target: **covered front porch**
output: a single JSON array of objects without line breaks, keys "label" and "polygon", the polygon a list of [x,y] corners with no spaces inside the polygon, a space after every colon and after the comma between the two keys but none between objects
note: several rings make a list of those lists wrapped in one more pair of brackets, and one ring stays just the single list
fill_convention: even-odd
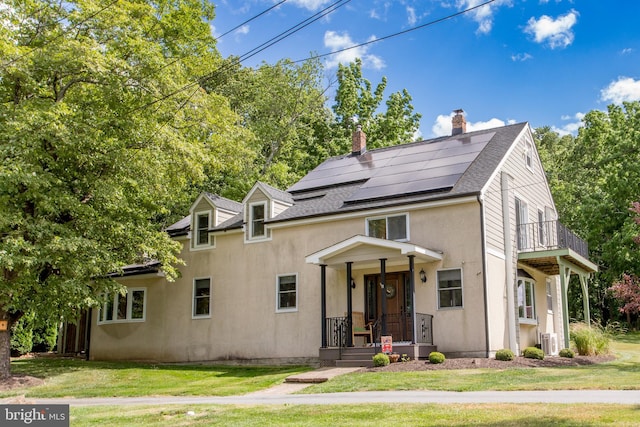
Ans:
[{"label": "covered front porch", "polygon": [[[424,269],[427,264],[442,261],[442,253],[410,243],[357,235],[305,257],[306,262],[320,266],[321,298],[321,332],[320,357],[323,362],[340,360],[355,347],[368,348],[373,352],[379,351],[381,336],[391,336],[393,340],[393,351],[414,358],[424,358],[434,349],[432,323],[433,315],[420,311],[420,302],[416,297],[416,281],[426,281]],[[334,270],[331,281],[327,279],[328,269]],[[328,295],[327,289],[333,290]]]}]

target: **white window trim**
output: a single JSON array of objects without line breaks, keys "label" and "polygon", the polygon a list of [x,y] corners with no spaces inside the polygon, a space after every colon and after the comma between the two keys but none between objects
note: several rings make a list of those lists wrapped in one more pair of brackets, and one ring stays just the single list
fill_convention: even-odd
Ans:
[{"label": "white window trim", "polygon": [[530,205],[527,199],[517,192],[514,196],[514,221],[516,229],[515,238],[516,248],[520,251],[530,249],[526,247],[532,243],[537,243],[529,240],[533,237],[529,235],[529,231],[527,227],[524,227],[525,234],[523,243],[526,248],[520,248],[520,244],[518,232],[518,224],[517,220],[518,214],[516,199],[520,202],[521,206],[524,205],[525,210],[526,218],[521,218],[521,226],[531,224],[530,217],[530,211],[529,207]]},{"label": "white window trim", "polygon": [[[102,320],[103,313],[106,309],[107,302],[103,304],[98,313],[98,320],[97,324],[101,325],[105,324],[124,323],[138,323],[146,321],[147,297],[147,287],[133,287],[131,288],[127,288],[127,304],[126,319],[117,319],[117,297],[122,294],[117,292],[113,294],[112,299],[113,306],[112,309],[112,320]],[[136,319],[131,319],[132,304],[133,302],[132,293],[136,291],[143,291],[143,309],[142,318]]]},{"label": "white window trim", "polygon": [[[192,319],[206,319],[212,317],[212,304],[213,300],[212,296],[213,292],[212,280],[210,276],[208,277],[197,277],[193,279],[192,286],[191,311]],[[204,315],[195,315],[195,291],[196,281],[200,280],[204,280],[209,279],[209,307],[208,314]]]},{"label": "white window trim", "polygon": [[[269,235],[267,228],[266,221],[269,216],[268,205],[268,201],[261,201],[259,202],[254,202],[249,204],[247,225],[248,232],[246,240],[250,242],[270,240]],[[260,205],[264,207],[264,217],[263,221],[264,227],[264,235],[256,236],[253,235],[253,227],[254,223],[253,218],[253,207],[256,206],[260,206]]]},{"label": "white window trim", "polygon": [[549,278],[547,278],[545,284],[545,288],[547,308],[547,313],[549,314],[553,314],[554,312],[553,306],[554,300],[553,295],[554,287]]},{"label": "white window trim", "polygon": [[369,226],[369,222],[373,220],[385,219],[386,235],[389,236],[388,223],[388,218],[393,217],[405,216],[406,232],[406,238],[394,240],[388,239],[387,240],[395,241],[400,242],[406,242],[410,241],[410,217],[408,212],[401,212],[397,213],[375,216],[365,218],[365,228],[366,236],[371,237]]},{"label": "white window trim", "polygon": [[[299,278],[298,273],[287,273],[285,274],[278,274],[276,278],[276,302],[275,300],[276,313],[289,313],[298,311],[299,301]],[[279,307],[280,299],[279,300],[280,294],[280,278],[286,276],[295,276],[296,290],[296,300],[294,308],[290,307],[282,308]]]},{"label": "white window trim", "polygon": [[208,229],[210,230],[212,227],[212,222],[214,214],[211,210],[204,210],[202,211],[194,212],[193,217],[193,222],[194,222],[191,235],[192,235],[192,250],[196,251],[206,249],[215,248],[215,237],[209,231],[208,238],[208,243],[202,244],[198,244],[198,216],[206,214],[208,215]]},{"label": "white window trim", "polygon": [[[438,269],[436,272],[436,285],[435,287],[437,295],[436,294],[437,304],[437,310],[441,310],[445,311],[452,310],[459,310],[464,309],[464,276],[462,268],[447,268],[443,269]],[[460,271],[460,278],[461,286],[460,284],[462,304],[456,307],[441,307],[440,300],[439,276],[439,272],[444,271],[450,271],[455,270]]]},{"label": "white window trim", "polygon": [[[530,172],[534,173],[534,151],[533,147],[534,147],[532,142],[528,140],[525,140],[524,158],[524,162],[526,167]],[[528,160],[530,160],[530,165]]]},{"label": "white window trim", "polygon": [[522,281],[525,287],[524,303],[526,308],[526,289],[527,283],[531,283],[532,297],[532,312],[533,318],[520,317],[518,312],[519,324],[537,325],[538,321],[537,309],[536,305],[536,280],[524,277],[517,277],[517,282]]}]

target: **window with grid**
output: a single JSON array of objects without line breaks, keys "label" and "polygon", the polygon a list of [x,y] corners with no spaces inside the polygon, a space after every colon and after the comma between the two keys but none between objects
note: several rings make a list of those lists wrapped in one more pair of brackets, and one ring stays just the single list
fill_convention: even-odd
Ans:
[{"label": "window with grid", "polygon": [[287,275],[279,275],[277,278],[277,311],[295,311],[297,308],[297,274],[289,274]]}]

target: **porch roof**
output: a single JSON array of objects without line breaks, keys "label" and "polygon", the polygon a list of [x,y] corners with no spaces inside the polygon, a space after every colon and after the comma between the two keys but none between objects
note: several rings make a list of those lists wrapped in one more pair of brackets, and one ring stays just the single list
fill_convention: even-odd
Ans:
[{"label": "porch roof", "polygon": [[346,268],[346,262],[353,262],[355,266],[362,268],[379,265],[379,259],[387,259],[387,265],[399,265],[407,262],[407,257],[413,255],[417,262],[433,262],[442,260],[443,256],[441,252],[429,249],[407,242],[400,242],[361,235],[355,235],[349,238],[309,255],[305,259],[306,263],[320,265],[325,265],[337,269]]}]

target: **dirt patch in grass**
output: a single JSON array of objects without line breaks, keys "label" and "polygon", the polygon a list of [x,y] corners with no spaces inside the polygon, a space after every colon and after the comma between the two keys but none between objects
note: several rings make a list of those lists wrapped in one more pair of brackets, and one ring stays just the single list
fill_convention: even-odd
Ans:
[{"label": "dirt patch in grass", "polygon": [[566,367],[592,365],[607,362],[615,359],[614,355],[601,355],[599,356],[577,356],[573,358],[555,357],[546,356],[544,360],[532,359],[521,357],[517,357],[510,361],[502,361],[491,358],[454,358],[446,359],[442,364],[433,364],[428,361],[420,360],[414,360],[406,362],[400,362],[392,363],[384,367],[368,368],[371,371],[387,371],[394,372],[431,370],[452,369],[465,369],[484,368],[497,369],[520,368],[557,367]]},{"label": "dirt patch in grass", "polygon": [[26,375],[16,374],[5,380],[0,380],[0,391],[7,391],[15,389],[26,388],[40,385],[44,383],[44,380],[36,377]]}]

